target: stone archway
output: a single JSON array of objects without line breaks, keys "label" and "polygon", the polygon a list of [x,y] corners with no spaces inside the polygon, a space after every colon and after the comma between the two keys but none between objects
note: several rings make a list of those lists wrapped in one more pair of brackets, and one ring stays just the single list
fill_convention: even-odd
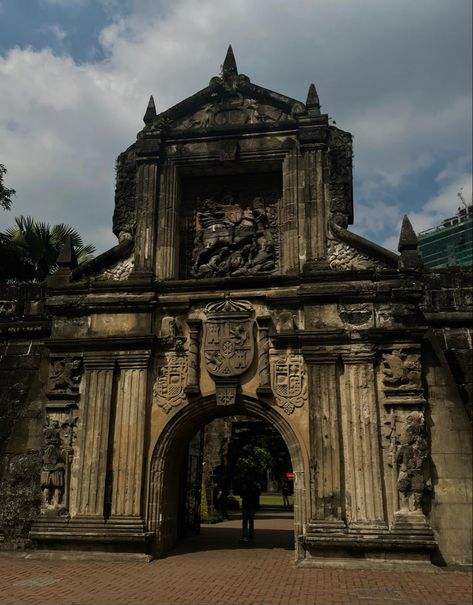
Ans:
[{"label": "stone archway", "polygon": [[302,445],[288,422],[268,404],[258,399],[245,395],[237,397],[236,404],[229,406],[217,406],[215,395],[210,395],[197,400],[186,406],[170,419],[158,438],[151,458],[148,482],[148,492],[147,521],[149,530],[154,534],[153,547],[153,555],[159,555],[169,550],[178,539],[179,473],[187,444],[192,436],[199,428],[217,417],[236,415],[247,415],[266,420],[279,432],[287,447],[290,455],[294,474],[294,526],[296,559],[299,553],[298,535],[302,534],[307,521],[306,499],[307,461]]}]

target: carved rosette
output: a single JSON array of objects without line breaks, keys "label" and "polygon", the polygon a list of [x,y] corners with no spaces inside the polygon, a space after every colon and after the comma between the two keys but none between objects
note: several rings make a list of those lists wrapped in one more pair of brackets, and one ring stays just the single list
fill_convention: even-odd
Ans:
[{"label": "carved rosette", "polygon": [[83,362],[81,357],[51,357],[50,364],[47,395],[49,399],[77,399],[79,392],[79,388],[83,370]]},{"label": "carved rosette", "polygon": [[186,356],[178,355],[171,353],[164,357],[158,371],[157,376],[153,386],[153,403],[161,408],[167,414],[174,408],[182,404],[186,399],[185,388],[187,383],[188,365]]},{"label": "carved rosette", "polygon": [[424,394],[421,379],[421,368],[420,352],[415,349],[399,347],[385,353],[383,353],[381,362],[382,384],[385,405],[394,404],[425,404]]},{"label": "carved rosette", "polygon": [[215,381],[217,405],[232,405],[235,401],[240,376],[247,371],[253,361],[254,351],[253,321],[250,315],[253,309],[250,303],[246,301],[236,301],[226,298],[226,300],[208,304],[204,310],[207,318],[204,324],[203,344],[206,369]]},{"label": "carved rosette", "polygon": [[293,413],[295,408],[299,408],[303,406],[308,397],[307,384],[307,374],[305,368],[303,356],[299,354],[289,354],[276,358],[272,364],[272,386],[277,405],[283,409],[285,413],[289,415]]}]

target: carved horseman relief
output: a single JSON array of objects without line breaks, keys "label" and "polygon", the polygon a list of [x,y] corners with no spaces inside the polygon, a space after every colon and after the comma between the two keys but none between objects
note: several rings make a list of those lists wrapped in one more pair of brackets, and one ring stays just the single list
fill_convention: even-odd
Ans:
[{"label": "carved horseman relief", "polygon": [[254,323],[250,315],[252,308],[251,304],[245,301],[234,301],[228,299],[215,303],[210,303],[205,309],[207,319],[204,324],[204,353],[206,368],[209,373],[215,380],[217,401],[218,405],[230,405],[234,403],[239,382],[239,376],[249,368],[253,360],[254,354]]},{"label": "carved horseman relief", "polygon": [[302,407],[307,398],[307,377],[304,365],[303,356],[298,354],[290,354],[274,359],[272,365],[272,387],[276,399],[277,405],[283,409],[285,413],[289,415],[293,413],[295,408]]},{"label": "carved horseman relief", "polygon": [[231,192],[221,196],[211,196],[197,202],[195,217],[195,225],[190,264],[190,276],[197,278],[270,274],[276,270],[278,251],[277,224],[277,201],[270,201],[260,197],[238,201]]}]

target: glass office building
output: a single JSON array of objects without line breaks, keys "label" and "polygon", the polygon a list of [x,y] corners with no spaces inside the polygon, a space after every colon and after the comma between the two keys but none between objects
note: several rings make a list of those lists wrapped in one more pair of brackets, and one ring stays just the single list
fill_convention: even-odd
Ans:
[{"label": "glass office building", "polygon": [[456,266],[471,266],[473,262],[473,205],[464,208],[460,208],[456,216],[446,219],[438,226],[419,233],[418,237],[419,249],[420,254],[426,266],[438,268]]}]

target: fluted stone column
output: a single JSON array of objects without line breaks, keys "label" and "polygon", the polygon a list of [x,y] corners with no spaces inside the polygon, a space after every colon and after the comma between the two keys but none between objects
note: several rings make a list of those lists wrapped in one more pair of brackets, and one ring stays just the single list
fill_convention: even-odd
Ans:
[{"label": "fluted stone column", "polygon": [[343,529],[345,525],[343,517],[341,477],[341,467],[342,461],[341,452],[338,375],[337,366],[337,354],[321,353],[316,356],[306,357],[309,371],[311,389],[310,396],[310,437],[315,478],[312,518],[310,524],[310,531],[333,531]]},{"label": "fluted stone column", "polygon": [[149,355],[145,354],[132,354],[119,359],[120,374],[118,379],[114,428],[113,445],[112,473],[113,477],[111,511],[111,520],[118,516],[137,517],[141,515],[141,502],[143,467],[147,386],[147,379]]},{"label": "fluted stone column", "polygon": [[298,202],[299,198],[298,157],[296,149],[290,151],[284,159],[283,164],[283,196],[281,201],[280,216],[281,246],[281,268],[283,274],[291,273],[295,273],[299,271],[299,245]]},{"label": "fluted stone column", "polygon": [[176,165],[172,163],[167,163],[162,168],[160,180],[160,191],[158,217],[157,244],[156,273],[159,279],[177,279],[179,276],[179,219],[178,215],[179,207],[179,179]]},{"label": "fluted stone column", "polygon": [[107,456],[109,444],[109,433],[115,360],[84,356],[85,376],[84,400],[79,435],[79,453],[77,467],[77,489],[75,495],[75,508],[78,516],[103,517],[104,511],[107,463]]},{"label": "fluted stone column", "polygon": [[154,270],[156,242],[155,218],[157,199],[158,173],[158,167],[157,160],[148,160],[138,163],[137,180],[136,215],[135,256],[134,275],[142,275],[151,276]]},{"label": "fluted stone column", "polygon": [[344,368],[344,383],[342,391],[342,424],[344,447],[346,494],[347,520],[350,530],[378,531],[386,528],[383,498],[383,485],[381,465],[381,452],[376,387],[373,362],[375,357],[371,351],[359,351],[343,356]]},{"label": "fluted stone column", "polygon": [[304,164],[306,179],[306,210],[305,233],[304,242],[307,247],[306,255],[308,260],[313,260],[318,261],[326,259],[326,217],[327,215],[325,197],[324,184],[323,150],[319,149],[304,152]]}]

